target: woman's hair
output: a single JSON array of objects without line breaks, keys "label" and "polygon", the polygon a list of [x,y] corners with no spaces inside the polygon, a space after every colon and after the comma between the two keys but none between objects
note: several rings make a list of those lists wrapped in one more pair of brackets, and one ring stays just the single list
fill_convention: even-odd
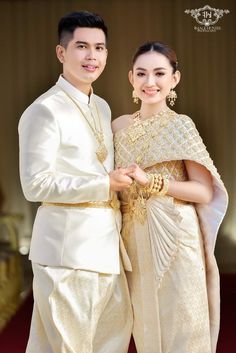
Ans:
[{"label": "woman's hair", "polygon": [[59,43],[66,48],[68,44],[68,43],[73,37],[74,31],[78,28],[85,28],[83,27],[92,28],[96,28],[100,29],[104,32],[106,40],[107,41],[108,30],[103,20],[99,15],[86,11],[81,11],[79,12],[73,12],[68,14],[61,18],[58,24],[58,35]]},{"label": "woman's hair", "polygon": [[132,63],[134,65],[136,61],[139,56],[148,52],[152,52],[153,51],[161,54],[165,56],[169,61],[173,69],[173,73],[175,73],[178,68],[177,56],[176,55],[175,51],[166,44],[160,42],[154,41],[150,42],[147,42],[140,46],[136,51],[133,57]]}]

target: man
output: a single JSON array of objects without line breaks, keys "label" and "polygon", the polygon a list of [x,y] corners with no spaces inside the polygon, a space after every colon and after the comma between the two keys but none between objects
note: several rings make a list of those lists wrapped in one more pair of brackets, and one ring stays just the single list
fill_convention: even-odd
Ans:
[{"label": "man", "polygon": [[121,168],[113,172],[113,146],[110,122],[110,109],[105,101],[93,93],[91,85],[100,75],[105,67],[107,55],[106,43],[107,37],[107,29],[102,19],[94,14],[84,11],[70,14],[61,19],[58,26],[59,44],[56,48],[57,57],[63,66],[63,73],[56,84],[29,106],[20,119],[19,127],[20,149],[20,171],[22,187],[26,198],[34,202],[42,202],[35,219],[30,252],[34,275],[33,289],[34,293],[34,307],[27,353],[127,353],[132,327],[132,316],[127,285],[122,264],[119,258],[119,242],[123,255],[123,262],[129,270],[130,263],[120,238],[120,215],[115,192],[129,187],[133,181],[125,174],[129,171]]}]

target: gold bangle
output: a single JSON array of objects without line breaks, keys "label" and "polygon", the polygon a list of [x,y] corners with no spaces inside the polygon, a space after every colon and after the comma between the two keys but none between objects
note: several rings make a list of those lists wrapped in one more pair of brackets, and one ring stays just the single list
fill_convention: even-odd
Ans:
[{"label": "gold bangle", "polygon": [[146,175],[149,181],[148,185],[145,187],[145,191],[149,193],[150,193],[153,187],[155,181],[154,174],[150,173],[146,173]]},{"label": "gold bangle", "polygon": [[162,185],[162,178],[161,174],[154,174],[154,181],[152,189],[150,191],[151,194],[153,194],[157,195],[161,189]]},{"label": "gold bangle", "polygon": [[147,186],[143,186],[139,185],[139,186],[142,191],[143,192],[150,196],[151,195],[158,195],[163,196],[167,193],[169,184],[168,176],[162,176],[161,174],[153,173],[146,173],[146,176],[148,180],[149,181]]},{"label": "gold bangle", "polygon": [[168,176],[164,176],[163,179],[163,184],[161,190],[160,190],[158,195],[161,196],[167,195],[165,194],[168,192],[169,184],[169,180]]}]

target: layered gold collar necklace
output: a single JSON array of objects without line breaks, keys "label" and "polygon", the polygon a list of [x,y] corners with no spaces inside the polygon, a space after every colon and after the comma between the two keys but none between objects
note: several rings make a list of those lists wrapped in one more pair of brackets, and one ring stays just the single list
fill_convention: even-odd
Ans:
[{"label": "layered gold collar necklace", "polygon": [[84,118],[92,132],[94,136],[97,141],[98,145],[96,152],[97,159],[103,164],[106,159],[108,155],[108,151],[105,144],[104,139],[104,133],[102,127],[101,121],[98,109],[96,102],[94,102],[99,123],[99,128],[95,122],[95,118],[91,110],[90,111],[91,116],[92,118],[93,124],[89,121],[85,113],[75,99],[70,96],[65,90],[60,87],[60,88],[66,95],[75,105],[78,109]]},{"label": "layered gold collar necklace", "polygon": [[[136,157],[135,162],[140,165],[142,165],[144,158],[148,151],[151,145],[151,141],[161,132],[161,130],[165,128],[173,116],[177,114],[172,110],[168,108],[166,109],[154,114],[147,118],[143,119],[140,111],[135,112],[133,115],[133,124],[129,126],[127,133],[129,140],[130,144],[133,145],[137,143],[141,139],[142,148],[139,155]],[[150,129],[150,127],[154,122],[158,122],[158,128]]]},{"label": "layered gold collar necklace", "polygon": [[162,128],[166,126],[170,118],[176,114],[175,112],[168,108],[166,109],[154,114],[149,117],[143,120],[140,110],[134,113],[133,116],[133,123],[130,127],[130,131],[128,133],[131,143],[133,143],[138,139],[146,134],[145,126],[146,128],[146,126],[151,124],[158,119],[160,124],[160,128]]}]

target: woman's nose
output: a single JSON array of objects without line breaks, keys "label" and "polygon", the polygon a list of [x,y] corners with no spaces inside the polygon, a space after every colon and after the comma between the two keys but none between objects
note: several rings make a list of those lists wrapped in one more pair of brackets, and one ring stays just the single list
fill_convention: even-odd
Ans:
[{"label": "woman's nose", "polygon": [[146,84],[150,86],[155,85],[156,81],[156,77],[153,75],[148,75],[147,77]]}]

